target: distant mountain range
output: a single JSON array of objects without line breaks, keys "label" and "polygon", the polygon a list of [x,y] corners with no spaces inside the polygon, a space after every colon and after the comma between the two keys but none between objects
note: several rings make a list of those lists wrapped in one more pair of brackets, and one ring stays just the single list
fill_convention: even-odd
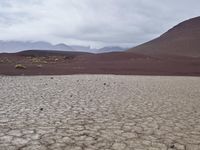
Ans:
[{"label": "distant mountain range", "polygon": [[193,57],[200,57],[200,17],[197,17],[190,19],[183,22],[175,26],[159,37],[141,45],[135,47],[128,50],[128,52],[130,52],[142,54],[150,56],[167,56],[172,57],[176,56]]},{"label": "distant mountain range", "polygon": [[126,48],[118,47],[105,47],[98,49],[92,48],[89,46],[71,45],[67,45],[62,43],[54,45],[50,43],[42,41],[34,42],[30,42],[12,41],[0,41],[0,52],[15,52],[27,50],[54,50],[63,51],[79,51],[95,53],[101,53],[117,51],[122,51],[126,50]]}]

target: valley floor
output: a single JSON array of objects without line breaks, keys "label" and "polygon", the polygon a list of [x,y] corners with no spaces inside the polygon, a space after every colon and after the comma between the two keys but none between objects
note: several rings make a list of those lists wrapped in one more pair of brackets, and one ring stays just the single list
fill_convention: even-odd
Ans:
[{"label": "valley floor", "polygon": [[200,58],[181,57],[173,56],[175,57],[160,56],[154,57],[143,55],[131,53],[122,52],[118,52],[99,54],[87,54],[83,55],[71,56],[70,54],[66,55],[62,55],[56,56],[48,54],[39,56],[38,52],[34,52],[36,56],[29,55],[11,54],[0,54],[0,75],[62,75],[85,74],[103,74],[126,75],[148,75],[171,76],[200,76]]},{"label": "valley floor", "polygon": [[115,150],[200,150],[200,77],[177,77],[143,76],[125,76],[103,75],[69,75],[67,76],[17,76],[13,77],[7,76],[0,76],[0,150],[44,150],[48,149],[53,150],[104,150],[108,149]]}]

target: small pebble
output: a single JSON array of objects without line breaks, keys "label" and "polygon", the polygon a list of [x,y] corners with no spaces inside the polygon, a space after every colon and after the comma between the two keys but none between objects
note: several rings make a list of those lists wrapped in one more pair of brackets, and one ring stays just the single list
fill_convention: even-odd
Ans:
[{"label": "small pebble", "polygon": [[173,145],[171,145],[170,148],[175,148],[175,146]]}]

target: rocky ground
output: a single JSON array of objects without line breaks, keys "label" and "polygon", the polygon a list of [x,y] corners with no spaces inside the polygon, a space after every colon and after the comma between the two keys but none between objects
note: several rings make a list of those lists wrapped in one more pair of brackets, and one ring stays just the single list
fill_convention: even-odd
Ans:
[{"label": "rocky ground", "polygon": [[124,76],[102,75],[73,75],[71,76],[46,76],[28,77],[20,76],[18,77],[0,76],[0,150],[97,150],[196,150],[200,150],[200,78],[196,77],[176,77]]}]

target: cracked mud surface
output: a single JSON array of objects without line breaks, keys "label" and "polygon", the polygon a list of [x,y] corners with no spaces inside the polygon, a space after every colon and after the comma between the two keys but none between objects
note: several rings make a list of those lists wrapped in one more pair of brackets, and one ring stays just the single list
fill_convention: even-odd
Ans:
[{"label": "cracked mud surface", "polygon": [[0,76],[0,150],[110,150],[200,150],[200,78],[190,77],[164,77],[124,76],[102,75],[75,75],[71,76],[58,76],[14,77]]}]

